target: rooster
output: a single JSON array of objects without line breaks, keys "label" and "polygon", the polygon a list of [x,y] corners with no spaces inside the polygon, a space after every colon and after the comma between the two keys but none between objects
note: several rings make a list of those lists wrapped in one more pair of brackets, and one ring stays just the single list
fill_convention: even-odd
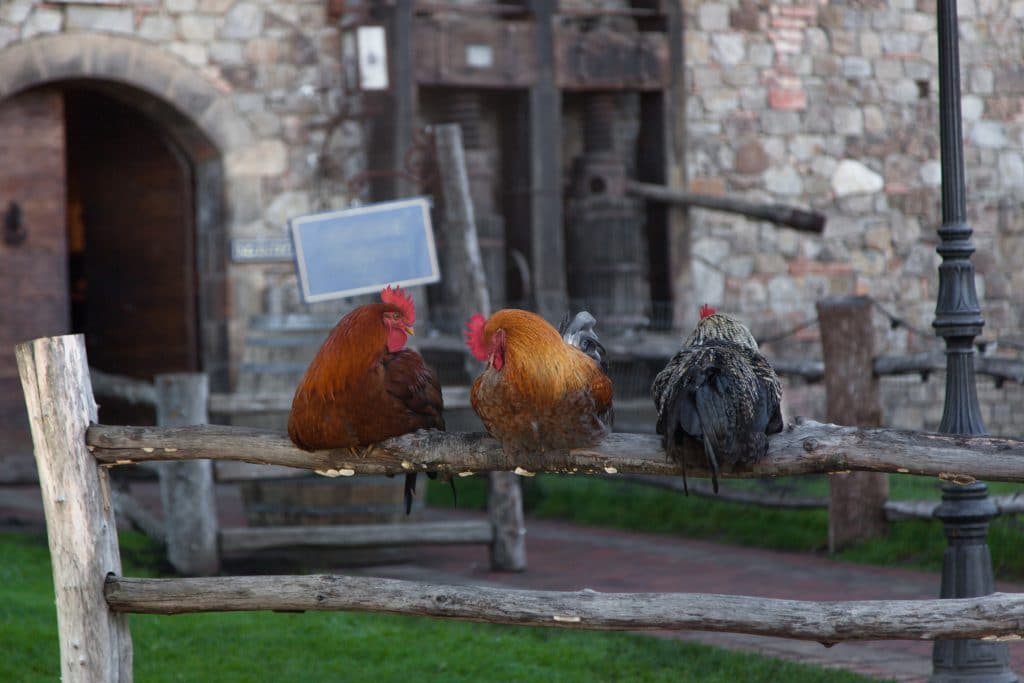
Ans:
[{"label": "rooster", "polygon": [[733,468],[736,464],[757,462],[768,450],[767,434],[779,433],[783,427],[781,411],[781,385],[772,367],[759,351],[757,342],[747,328],[736,319],[704,305],[700,312],[700,321],[683,346],[656,377],[652,386],[652,396],[658,412],[657,432],[663,436],[663,444],[668,456],[682,466],[684,487],[687,492],[684,443],[691,439],[703,445],[712,478],[713,489],[717,493],[720,467]]},{"label": "rooster", "polygon": [[566,343],[555,328],[537,314],[517,309],[504,309],[495,313],[488,319],[477,313],[467,323],[466,342],[474,356],[487,364],[471,389],[471,405],[490,434],[500,441],[507,455],[536,469],[540,464],[533,458],[548,451],[593,445],[610,433],[612,417],[612,383],[596,362],[577,347]]},{"label": "rooster", "polygon": [[[437,376],[416,351],[404,348],[415,321],[414,301],[400,288],[387,286],[381,293],[381,303],[363,305],[344,316],[330,333],[308,367],[295,392],[288,422],[288,434],[293,443],[304,450],[347,448],[354,451],[392,437],[423,429],[445,429],[442,394]],[[410,513],[417,473],[408,473],[404,490],[406,513]]]},{"label": "rooster", "polygon": [[564,317],[559,326],[558,331],[566,343],[578,348],[595,361],[603,371],[607,372],[605,357],[606,351],[594,329],[596,322],[594,316],[587,311],[581,311],[570,321],[568,314]]}]

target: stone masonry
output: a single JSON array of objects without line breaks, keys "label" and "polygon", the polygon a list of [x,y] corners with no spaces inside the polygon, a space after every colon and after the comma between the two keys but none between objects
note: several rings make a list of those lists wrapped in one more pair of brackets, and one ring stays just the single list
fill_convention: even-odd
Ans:
[{"label": "stone masonry", "polygon": [[[709,211],[691,213],[693,301],[711,301],[741,314],[761,336],[780,335],[814,317],[814,300],[827,295],[866,294],[909,325],[891,328],[886,314],[876,315],[878,353],[895,354],[942,347],[930,330],[938,281],[937,229],[941,222],[935,5],[931,0],[784,2],[737,1],[685,3],[688,150],[687,169],[691,185],[768,201],[814,207],[828,216],[827,230],[820,238]],[[1024,3],[1019,0],[964,0],[959,3],[965,155],[969,220],[974,229],[976,281],[986,323],[984,339],[1019,338],[1024,312],[1024,127]],[[919,378],[893,378],[882,381],[886,422],[908,428],[936,428],[941,415],[944,381],[941,373],[922,384]],[[992,379],[978,378],[983,415],[991,432],[1020,435],[1024,396],[1019,386],[992,387]],[[821,356],[813,326],[767,347],[769,354]],[[824,413],[821,388],[790,383],[793,412],[811,415]]]},{"label": "stone masonry", "polygon": [[[686,79],[686,167],[690,188],[815,208],[829,216],[824,236],[811,236],[725,214],[693,210],[690,219],[690,273],[679,273],[676,294],[694,302],[692,320],[676,321],[684,329],[695,321],[697,303],[708,302],[741,315],[760,337],[783,334],[814,317],[814,301],[826,295],[866,293],[910,325],[892,329],[886,316],[877,315],[877,350],[893,354],[936,348],[938,341],[930,333],[937,283],[936,227],[940,224],[935,11],[932,0],[794,1],[723,0],[684,3]],[[128,0],[108,3],[8,0],[0,4],[0,60],[25,47],[24,69],[40,64],[42,39],[59,38],[45,58],[53,69],[78,59],[79,76],[159,62],[168,80],[160,95],[199,124],[223,153],[228,237],[283,237],[288,216],[347,205],[345,180],[363,167],[363,130],[357,122],[338,118],[346,105],[339,29],[327,16],[325,0]],[[964,135],[969,218],[975,230],[977,285],[989,339],[1018,337],[1024,310],[1024,144],[1024,0],[960,0]],[[294,282],[291,265],[229,265],[229,337],[233,355],[242,343],[249,314],[293,306]],[[904,427],[935,427],[941,407],[941,376],[922,384],[917,378],[884,381],[888,419]],[[986,388],[992,380],[981,378],[983,410],[992,432],[1020,433],[1021,387]],[[770,354],[819,356],[817,329],[811,326],[765,347]],[[790,402],[796,412],[812,415],[823,410],[819,387],[793,387]],[[87,60],[75,46],[98,37],[122,47],[114,55],[90,43]],[[0,96],[8,91],[10,74],[0,69]]]},{"label": "stone masonry", "polygon": [[[183,113],[219,150],[223,159],[227,239],[285,237],[288,217],[349,204],[344,178],[361,169],[363,152],[361,126],[338,116],[345,102],[340,33],[335,21],[327,19],[325,0],[144,0],[104,3],[21,0],[0,2],[0,98],[18,89],[68,77],[88,77],[122,83],[150,94]],[[244,342],[248,317],[274,307],[282,282],[294,282],[293,266],[286,264],[229,264],[227,313],[229,344],[234,358]]]}]

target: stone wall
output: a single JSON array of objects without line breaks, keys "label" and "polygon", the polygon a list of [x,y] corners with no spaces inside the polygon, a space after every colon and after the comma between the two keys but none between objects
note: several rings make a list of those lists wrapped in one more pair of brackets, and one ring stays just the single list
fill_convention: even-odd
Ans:
[{"label": "stone wall", "polygon": [[[687,3],[688,173],[694,187],[813,207],[828,214],[828,228],[820,239],[719,214],[696,213],[692,222],[695,296],[741,312],[768,333],[813,315],[814,300],[823,294],[867,293],[923,329],[932,321],[937,280],[936,229],[940,224],[937,67],[934,2],[906,0],[892,2],[773,4],[740,1]],[[1024,284],[1024,275],[1015,267],[1024,253],[1024,66],[1018,58],[1024,48],[1024,2],[960,2],[964,135],[969,214],[975,231],[977,282],[991,338],[1020,329],[1024,301],[1011,295]],[[898,329],[883,341],[887,353],[916,348],[914,336]]]},{"label": "stone wall", "polygon": [[[204,136],[220,156],[223,169],[212,175],[224,183],[214,191],[223,195],[226,238],[284,238],[288,217],[349,203],[344,178],[363,168],[362,124],[340,116],[347,105],[341,62],[341,38],[335,20],[327,18],[325,0],[144,0],[97,4],[6,0],[0,6],[0,98],[16,89],[68,78],[90,77],[146,93],[137,102],[166,127]],[[294,292],[294,268],[288,264],[229,264],[226,302],[217,309],[228,313],[227,335],[235,364],[245,339],[248,316],[263,312],[279,304],[281,291]],[[225,244],[208,253],[213,264]],[[192,158],[195,164],[206,163],[206,158]],[[291,295],[292,309],[300,307]],[[321,305],[321,311],[339,308]]]},{"label": "stone wall", "polygon": [[[824,236],[811,236],[722,214],[692,212],[692,300],[719,302],[723,309],[738,311],[762,337],[779,334],[815,317],[814,300],[826,295],[866,294],[909,325],[892,329],[888,314],[876,315],[878,353],[897,354],[942,346],[930,331],[938,282],[937,227],[941,224],[936,21],[933,0],[786,2],[735,1],[686,3],[687,167],[691,188],[813,207],[829,216]],[[1024,316],[1024,173],[1024,4],[1018,0],[965,0],[959,3],[965,155],[969,221],[974,228],[976,281],[989,339],[1018,336]],[[943,378],[934,376],[928,381],[889,378],[883,382],[887,421],[907,428],[936,427],[942,408]],[[979,391],[991,431],[1017,434],[1013,412],[1022,398],[1019,386]],[[770,353],[821,355],[812,327],[768,347]],[[823,398],[815,388],[794,389],[794,403],[824,412]]]}]

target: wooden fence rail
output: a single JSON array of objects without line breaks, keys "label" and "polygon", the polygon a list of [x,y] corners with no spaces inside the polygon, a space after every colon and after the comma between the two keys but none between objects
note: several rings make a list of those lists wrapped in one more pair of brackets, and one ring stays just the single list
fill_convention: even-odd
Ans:
[{"label": "wooden fence rail", "polygon": [[[173,428],[90,425],[85,439],[96,460],[110,466],[152,461],[217,458],[314,470],[332,476],[351,476],[357,474],[399,474],[414,470],[459,474],[517,470],[496,441],[485,434],[421,431],[376,444],[371,453],[354,455],[345,449],[305,452],[293,446],[285,434],[267,430],[213,425]],[[767,458],[743,471],[723,472],[721,476],[742,478],[856,471],[874,471],[932,476],[958,483],[971,483],[977,478],[995,481],[1024,482],[1024,441],[997,437],[965,437],[904,430],[850,427],[799,419],[782,432],[771,437]],[[561,473],[624,473],[670,475],[682,473],[678,465],[667,461],[657,436],[614,432],[597,446],[551,455],[543,471]],[[696,476],[709,476],[700,449],[688,453],[688,471]]]},{"label": "wooden fence rail", "polygon": [[982,597],[961,599],[837,601],[822,602],[713,594],[667,593],[605,593],[589,590],[569,592],[450,586],[403,580],[327,575],[308,576],[255,576],[220,578],[158,579],[107,577],[105,595],[113,611],[158,614],[259,610],[292,611],[358,611],[416,615],[495,623],[600,630],[691,630],[732,632],[817,641],[826,644],[852,640],[974,638],[1017,639],[1024,634],[1024,594],[995,593]]},{"label": "wooden fence rail", "polygon": [[[18,346],[16,352],[30,417],[46,516],[57,604],[62,680],[72,682],[126,682],[132,679],[132,641],[123,612],[173,613],[182,611],[336,609],[390,612],[493,622],[598,629],[684,629],[759,633],[831,643],[843,640],[891,638],[1024,638],[1024,594],[999,594],[961,599],[809,602],[720,595],[567,593],[445,586],[371,578],[290,576],[181,579],[136,579],[122,577],[106,467],[148,460],[229,458],[345,473],[402,471],[418,468],[455,472],[511,469],[496,443],[482,435],[418,433],[390,441],[361,459],[335,451],[308,454],[294,448],[283,435],[226,427],[138,428],[88,426],[97,416],[81,335],[38,339]],[[959,437],[803,423],[771,438],[770,456],[742,476],[846,470],[903,471],[965,481],[981,478],[1024,482],[1024,442],[986,437]],[[579,449],[552,461],[551,471],[667,473],[672,471],[653,436],[615,435],[594,449]]]}]

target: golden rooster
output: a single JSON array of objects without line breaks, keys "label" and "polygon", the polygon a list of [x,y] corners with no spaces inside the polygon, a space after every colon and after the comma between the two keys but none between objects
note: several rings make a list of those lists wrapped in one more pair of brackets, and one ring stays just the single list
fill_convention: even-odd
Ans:
[{"label": "golden rooster", "polygon": [[564,340],[556,329],[536,313],[515,309],[502,309],[486,320],[481,314],[474,315],[467,324],[466,342],[474,356],[487,364],[471,389],[471,405],[488,431],[501,442],[505,452],[517,461],[536,469],[541,463],[532,457],[551,451],[592,445],[606,436],[611,430],[612,412],[612,384],[595,360]]},{"label": "golden rooster", "polygon": [[767,434],[780,432],[783,427],[780,405],[782,392],[780,383],[772,367],[760,352],[756,341],[748,329],[735,318],[703,305],[700,312],[700,321],[683,346],[656,377],[652,386],[652,396],[658,412],[657,432],[663,436],[663,444],[668,456],[682,465],[685,492],[686,484],[685,442],[690,438],[703,445],[711,474],[714,491],[718,493],[718,477],[721,467],[733,468],[736,464],[756,462],[766,454],[768,447]]},{"label": "golden rooster", "polygon": [[[288,422],[288,435],[295,445],[305,450],[365,447],[389,438],[422,429],[445,429],[442,394],[437,376],[416,351],[404,348],[416,319],[413,300],[398,287],[388,286],[381,293],[381,303],[360,306],[342,318],[328,336],[309,365],[295,392]],[[406,513],[410,510],[416,482],[416,473],[406,474],[405,493]]]}]

